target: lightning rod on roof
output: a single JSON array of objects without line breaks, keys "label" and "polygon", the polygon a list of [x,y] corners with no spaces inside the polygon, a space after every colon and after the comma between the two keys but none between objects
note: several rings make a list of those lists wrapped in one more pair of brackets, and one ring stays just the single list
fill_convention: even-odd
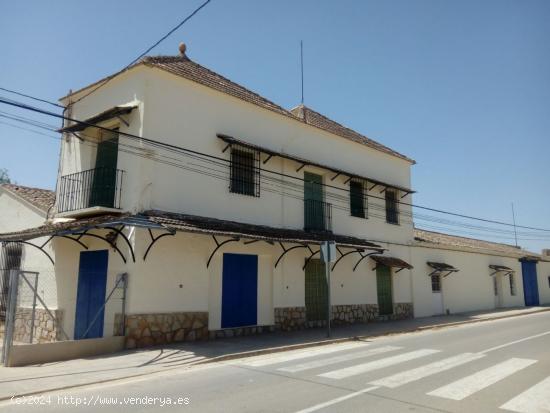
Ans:
[{"label": "lightning rod on roof", "polygon": [[300,48],[301,56],[300,54],[301,60],[301,104],[305,103],[304,102],[304,78],[303,59],[303,41],[301,40],[300,44]]}]

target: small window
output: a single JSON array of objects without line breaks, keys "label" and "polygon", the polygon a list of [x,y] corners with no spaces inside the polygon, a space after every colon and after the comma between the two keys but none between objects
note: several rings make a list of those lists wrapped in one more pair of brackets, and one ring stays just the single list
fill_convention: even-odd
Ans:
[{"label": "small window", "polygon": [[431,275],[432,292],[441,292],[441,276],[438,274]]},{"label": "small window", "polygon": [[260,181],[259,166],[259,155],[254,151],[238,148],[231,148],[231,162],[230,169],[231,173],[230,180],[230,191],[239,194],[260,197],[259,186]]},{"label": "small window", "polygon": [[497,296],[498,296],[498,282],[495,274],[492,278],[493,279],[493,283],[494,295]]},{"label": "small window", "polygon": [[514,274],[509,274],[509,276],[510,292],[511,296],[515,296],[516,294],[516,289],[515,278]]},{"label": "small window", "polygon": [[386,215],[386,219],[387,223],[395,224],[399,224],[398,217],[398,206],[397,197],[398,193],[396,190],[388,189],[385,192]]},{"label": "small window", "polygon": [[367,217],[366,210],[366,205],[365,186],[363,181],[357,180],[350,180],[350,211],[352,216],[356,217],[365,218]]}]

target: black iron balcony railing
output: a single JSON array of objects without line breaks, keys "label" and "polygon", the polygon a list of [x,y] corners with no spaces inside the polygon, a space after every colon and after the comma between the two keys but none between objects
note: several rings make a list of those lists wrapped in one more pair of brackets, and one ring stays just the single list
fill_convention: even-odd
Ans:
[{"label": "black iron balcony railing", "polygon": [[304,199],[304,229],[307,231],[317,231],[332,232],[332,205],[328,203],[311,199]]},{"label": "black iron balcony railing", "polygon": [[123,175],[123,171],[118,169],[103,167],[99,167],[92,169],[67,175],[61,177],[59,190],[58,203],[58,212],[66,212],[79,210],[92,207],[102,207],[120,209],[121,192]]}]

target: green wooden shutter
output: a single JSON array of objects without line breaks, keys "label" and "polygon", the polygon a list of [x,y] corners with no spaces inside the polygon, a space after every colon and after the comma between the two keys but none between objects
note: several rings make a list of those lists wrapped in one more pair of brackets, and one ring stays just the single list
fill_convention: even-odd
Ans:
[{"label": "green wooden shutter", "polygon": [[318,321],[327,319],[328,295],[328,288],[325,273],[325,265],[321,260],[315,259],[311,259],[308,263],[305,269],[305,295],[306,317],[307,321]]},{"label": "green wooden shutter", "polygon": [[113,207],[115,198],[117,174],[118,150],[118,130],[116,130],[111,137],[103,140],[98,144],[97,149],[96,160],[91,191],[89,202],[90,207],[96,206]]},{"label": "green wooden shutter", "polygon": [[355,181],[351,180],[350,183],[350,206],[351,216],[365,218],[364,197],[364,192],[363,183],[359,181]]},{"label": "green wooden shutter", "polygon": [[378,265],[376,270],[377,280],[377,289],[379,312],[380,315],[384,315],[393,314],[392,284],[391,275],[391,270],[389,267],[379,264]]},{"label": "green wooden shutter", "polygon": [[322,182],[322,176],[304,171],[304,221],[305,229],[316,230],[321,231],[325,229],[325,222],[323,200],[324,200]]}]

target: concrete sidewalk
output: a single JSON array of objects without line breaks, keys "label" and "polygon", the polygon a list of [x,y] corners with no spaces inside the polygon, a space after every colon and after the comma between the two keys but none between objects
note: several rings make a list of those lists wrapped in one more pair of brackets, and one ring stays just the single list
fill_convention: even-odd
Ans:
[{"label": "concrete sidewalk", "polygon": [[291,332],[278,332],[254,336],[228,338],[202,342],[187,343],[137,350],[130,350],[109,355],[23,367],[0,368],[0,400],[6,400],[15,395],[36,394],[93,384],[125,379],[178,369],[182,370],[195,365],[236,358],[357,339],[366,339],[385,335],[416,331],[527,315],[540,312],[550,311],[550,307],[532,307],[467,313],[407,320],[382,322],[335,327],[331,339],[326,339],[326,330],[322,328]]}]

